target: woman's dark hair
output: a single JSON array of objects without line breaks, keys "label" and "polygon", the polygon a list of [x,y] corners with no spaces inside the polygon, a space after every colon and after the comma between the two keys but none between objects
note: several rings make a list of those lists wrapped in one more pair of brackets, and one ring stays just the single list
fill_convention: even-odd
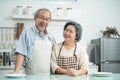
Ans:
[{"label": "woman's dark hair", "polygon": [[75,27],[76,31],[76,40],[77,42],[81,40],[82,32],[82,28],[80,24],[74,21],[69,21],[71,22],[67,22],[64,27],[64,31],[69,25],[73,25],[71,26]]}]

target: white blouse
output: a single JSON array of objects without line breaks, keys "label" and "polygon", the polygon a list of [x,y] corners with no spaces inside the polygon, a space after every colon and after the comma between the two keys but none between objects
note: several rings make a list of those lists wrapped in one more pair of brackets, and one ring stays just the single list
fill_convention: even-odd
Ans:
[{"label": "white blouse", "polygon": [[[88,55],[86,51],[85,46],[80,45],[80,43],[77,43],[76,50],[75,55],[76,53],[77,59],[79,64],[77,64],[81,67],[79,68],[84,68],[88,70],[88,68],[89,60]],[[58,43],[57,43],[53,46],[51,58],[51,67],[52,73],[55,73],[56,69],[60,66],[58,66],[56,61],[58,57],[60,48],[61,48],[62,44],[62,42]],[[74,53],[75,45],[72,49],[68,50],[63,46],[61,50],[60,56],[69,57],[70,57],[74,55]]]}]

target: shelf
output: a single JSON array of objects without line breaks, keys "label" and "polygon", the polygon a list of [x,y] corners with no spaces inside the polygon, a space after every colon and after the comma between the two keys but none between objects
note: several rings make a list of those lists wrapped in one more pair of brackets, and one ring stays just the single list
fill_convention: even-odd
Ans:
[{"label": "shelf", "polygon": [[15,19],[29,19],[33,20],[33,16],[31,15],[13,15],[12,18]]},{"label": "shelf", "polygon": [[[60,16],[52,16],[52,21],[70,21],[74,19],[72,17]],[[29,15],[13,15],[12,18],[15,19],[20,19],[33,20],[33,17],[35,16]]]}]

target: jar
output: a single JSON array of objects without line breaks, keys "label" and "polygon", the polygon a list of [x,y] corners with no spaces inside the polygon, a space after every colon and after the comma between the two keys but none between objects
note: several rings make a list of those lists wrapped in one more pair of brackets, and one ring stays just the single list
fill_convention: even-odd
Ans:
[{"label": "jar", "polygon": [[26,14],[28,15],[32,15],[32,6],[27,6],[27,10]]},{"label": "jar", "polygon": [[68,7],[70,8],[67,8],[67,16],[70,17],[72,16],[72,8]]},{"label": "jar", "polygon": [[22,15],[23,13],[23,7],[21,6],[17,6],[17,13],[18,15]]},{"label": "jar", "polygon": [[63,8],[59,7],[57,9],[57,16],[61,16],[62,14],[62,9]]}]

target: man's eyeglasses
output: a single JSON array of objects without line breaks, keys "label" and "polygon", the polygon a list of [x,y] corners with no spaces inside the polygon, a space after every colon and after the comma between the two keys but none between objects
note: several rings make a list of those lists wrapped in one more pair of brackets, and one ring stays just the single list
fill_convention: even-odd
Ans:
[{"label": "man's eyeglasses", "polygon": [[37,16],[38,18],[43,20],[50,21],[50,18],[46,18],[43,16]]}]

